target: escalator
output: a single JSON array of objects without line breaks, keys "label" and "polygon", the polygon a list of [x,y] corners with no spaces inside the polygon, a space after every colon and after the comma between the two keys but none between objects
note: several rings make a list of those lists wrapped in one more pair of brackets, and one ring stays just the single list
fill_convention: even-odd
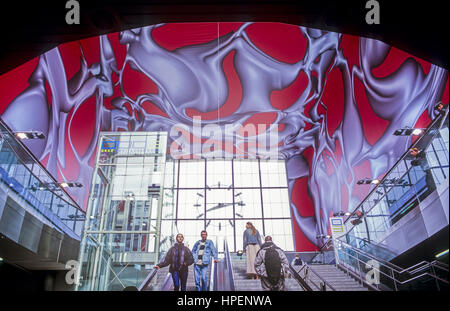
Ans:
[{"label": "escalator", "polygon": [[[230,253],[226,241],[224,241],[224,254],[217,264],[213,262],[209,265],[208,276],[208,291],[262,291],[260,279],[253,280],[247,279],[245,275],[245,256],[239,256],[235,253]],[[169,291],[173,290],[173,282],[168,266],[157,270],[153,268],[137,290],[142,291]],[[291,265],[289,277],[285,279],[285,291],[312,291],[314,290],[297,272]],[[186,289],[188,291],[196,291],[194,272],[194,265],[190,265]]]},{"label": "escalator", "polygon": [[[174,290],[172,277],[169,271],[169,266],[156,270],[156,269],[151,270],[146,278],[138,288],[139,291],[172,291]],[[196,291],[195,281],[194,274],[194,265],[188,266],[188,278],[186,286],[186,291]],[[207,274],[209,283],[208,286],[210,288],[213,286],[215,278],[210,276],[215,274],[214,271],[216,264],[212,263],[214,264],[209,265]]]}]

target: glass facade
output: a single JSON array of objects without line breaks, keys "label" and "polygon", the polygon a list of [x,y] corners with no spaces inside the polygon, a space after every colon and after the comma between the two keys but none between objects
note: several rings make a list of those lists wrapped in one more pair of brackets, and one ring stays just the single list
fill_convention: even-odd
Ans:
[{"label": "glass facade", "polygon": [[[263,236],[271,235],[275,243],[286,251],[294,251],[294,245],[285,162],[278,160],[217,159],[203,159],[199,160],[177,160],[167,164],[173,174],[169,179],[174,181],[171,188],[165,188],[165,192],[176,197],[169,204],[174,207],[174,214],[163,212],[162,230],[166,232],[173,230],[184,234],[186,244],[192,247],[195,242],[200,239],[200,232],[205,229],[208,233],[208,238],[215,242],[219,252],[223,252],[223,239],[227,239],[230,251],[242,250],[243,236],[246,222],[251,221]],[[166,193],[164,200],[168,198]]]},{"label": "glass facade", "polygon": [[[158,259],[165,246],[170,246],[173,242],[164,235],[172,236],[172,232],[161,231],[163,185],[165,176],[167,132],[140,132],[136,133],[114,132],[115,133],[103,132],[100,138],[87,213],[87,220],[81,247],[80,258],[82,265],[80,272],[78,290],[120,290],[128,286],[139,286]],[[165,211],[170,210],[170,200],[167,198]]]},{"label": "glass facade", "polygon": [[100,138],[87,213],[87,219],[81,247],[78,290],[121,290],[128,286],[139,286],[156,263],[173,244],[177,233],[183,233],[186,245],[192,248],[195,242],[200,239],[200,232],[205,229],[209,232],[207,237],[215,242],[219,252],[223,251],[223,240],[227,240],[231,252],[242,249],[242,237],[246,222],[252,221],[263,237],[270,234],[277,245],[287,251],[294,251],[294,246],[285,161],[261,160],[214,159],[188,160],[167,160],[167,132],[110,133],[106,132]]}]

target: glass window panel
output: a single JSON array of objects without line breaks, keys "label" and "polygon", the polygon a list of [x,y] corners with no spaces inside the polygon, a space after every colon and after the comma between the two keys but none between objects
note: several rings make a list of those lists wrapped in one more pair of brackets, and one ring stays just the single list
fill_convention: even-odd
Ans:
[{"label": "glass window panel", "polygon": [[264,218],[285,217],[290,217],[290,213],[289,198],[288,189],[264,189],[262,193],[263,193]]},{"label": "glass window panel", "polygon": [[258,162],[254,160],[234,160],[234,177],[235,187],[260,187]]},{"label": "glass window panel", "polygon": [[204,190],[179,190],[178,211],[178,219],[203,219],[205,210],[204,209]]},{"label": "glass window panel", "polygon": [[207,160],[207,185],[210,187],[228,187],[232,184],[231,165],[231,161],[227,160]]},{"label": "glass window panel", "polygon": [[211,190],[207,190],[206,193],[207,206],[206,211],[206,216],[208,219],[215,218],[233,218],[233,207],[232,190],[224,189],[213,189]]},{"label": "glass window panel", "polygon": [[205,188],[205,164],[204,160],[196,161],[191,160],[189,161],[180,161],[180,174],[179,178],[180,182],[179,187],[182,188]]},{"label": "glass window panel", "polygon": [[219,252],[224,252],[224,240],[227,239],[228,246],[230,251],[234,251],[234,221],[230,219],[225,220],[215,220],[207,221],[207,225],[206,229],[208,233],[208,239],[211,239],[214,243]]},{"label": "glass window panel", "polygon": [[264,223],[266,234],[271,236],[274,243],[285,251],[294,251],[292,228],[291,219],[272,220],[264,219]]},{"label": "glass window panel", "polygon": [[[205,229],[205,224],[203,220],[200,221],[196,220],[188,220],[184,221],[181,221],[177,222],[176,228],[175,235],[178,233],[182,233],[184,236],[184,244],[190,248],[191,250],[195,243],[195,242],[201,239],[201,231]],[[207,239],[210,239],[209,235]]]},{"label": "glass window panel", "polygon": [[262,218],[261,194],[260,189],[235,189],[235,208],[236,218]]}]

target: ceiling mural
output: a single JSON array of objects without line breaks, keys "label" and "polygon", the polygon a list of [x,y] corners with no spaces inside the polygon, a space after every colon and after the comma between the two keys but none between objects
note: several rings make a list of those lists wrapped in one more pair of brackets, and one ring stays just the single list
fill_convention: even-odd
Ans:
[{"label": "ceiling mural", "polygon": [[[296,246],[297,251],[315,250],[318,244],[317,235],[329,233],[328,217],[334,212],[353,210],[369,191],[369,185],[356,185],[358,179],[380,177],[394,164],[411,143],[411,138],[392,135],[396,129],[407,126],[425,127],[434,116],[433,106],[441,99],[448,104],[448,71],[376,40],[281,23],[175,23],[154,25],[62,44],[0,77],[0,115],[13,130],[40,130],[46,135],[46,140],[26,142],[27,146],[59,181],[77,181],[88,186],[91,182],[99,131],[168,131],[171,156],[175,158],[222,157],[255,158],[280,158],[286,161]],[[89,190],[86,186],[68,191],[85,209]]]}]

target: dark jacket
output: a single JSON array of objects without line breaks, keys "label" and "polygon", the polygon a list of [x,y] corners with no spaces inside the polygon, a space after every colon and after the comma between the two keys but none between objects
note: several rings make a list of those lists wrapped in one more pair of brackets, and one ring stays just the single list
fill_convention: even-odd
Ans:
[{"label": "dark jacket", "polygon": [[156,265],[161,268],[170,265],[169,272],[172,273],[177,270],[180,271],[187,270],[189,265],[192,265],[194,261],[192,253],[187,247],[182,244],[177,243],[171,247],[164,258],[161,262]]}]

